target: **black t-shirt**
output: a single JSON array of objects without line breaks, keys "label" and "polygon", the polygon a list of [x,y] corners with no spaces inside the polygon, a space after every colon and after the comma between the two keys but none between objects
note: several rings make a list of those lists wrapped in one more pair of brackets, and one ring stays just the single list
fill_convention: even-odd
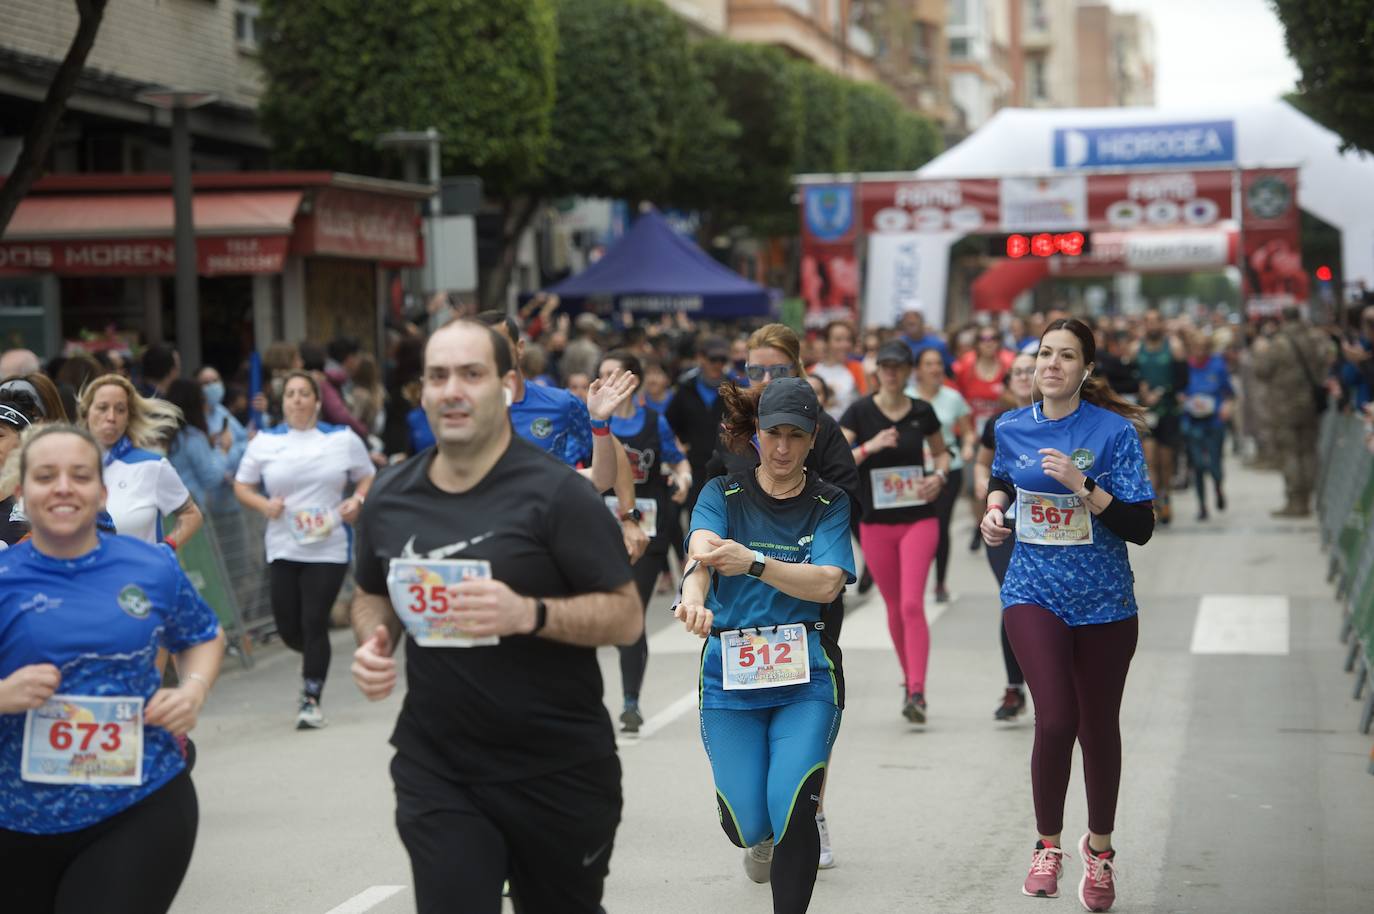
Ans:
[{"label": "black t-shirt", "polygon": [[985,423],[980,439],[981,446],[990,452],[995,453],[995,423],[1006,410],[1003,410],[990,417]]},{"label": "black t-shirt", "polygon": [[934,503],[918,506],[877,510],[873,508],[872,472],[884,468],[906,466],[925,466],[924,446],[926,438],[940,433],[941,424],[932,406],[928,402],[907,397],[911,409],[896,423],[882,412],[871,395],[854,402],[840,418],[840,426],[856,434],[856,445],[866,442],[890,426],[898,429],[898,446],[871,453],[859,466],[859,497],[863,507],[863,522],[877,524],[905,524],[936,516]]},{"label": "black t-shirt", "polygon": [[[436,452],[431,448],[380,474],[370,492],[357,528],[356,580],[365,592],[385,596],[389,559],[401,557],[484,559],[491,563],[492,576],[523,596],[560,597],[615,590],[633,579],[616,520],[586,480],[530,443],[514,435],[508,449],[479,484],[463,494],[444,493],[428,479],[428,470]],[[401,754],[442,776],[468,783],[513,781],[539,776],[610,756],[615,752],[614,735],[603,702],[603,684],[595,650],[531,636],[505,637],[495,647],[423,648],[406,636],[407,691],[391,742]]]}]

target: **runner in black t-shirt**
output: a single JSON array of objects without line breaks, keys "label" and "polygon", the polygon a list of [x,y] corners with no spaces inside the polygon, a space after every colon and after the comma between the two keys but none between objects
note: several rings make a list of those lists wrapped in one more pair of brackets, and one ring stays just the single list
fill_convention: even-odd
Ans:
[{"label": "runner in black t-shirt", "polygon": [[[398,674],[392,651],[405,622],[408,689],[392,738],[397,828],[411,858],[419,912],[451,911],[461,898],[464,911],[498,912],[507,875],[517,910],[531,914],[596,914],[621,810],[620,769],[595,652],[598,645],[634,643],[642,629],[641,610],[615,519],[581,476],[513,434],[504,404],[514,379],[510,349],[489,327],[460,320],[434,333],[427,345],[422,401],[438,444],[384,473],[370,493],[357,529],[354,679],[368,699],[381,700],[393,690]],[[467,562],[467,573],[459,574],[443,560]]]},{"label": "runner in black t-shirt", "polygon": [[[839,421],[859,469],[859,497],[863,510],[859,537],[866,563],[885,602],[891,636],[905,676],[903,715],[913,723],[926,723],[925,676],[929,654],[929,632],[924,609],[924,590],[940,536],[935,502],[948,478],[950,458],[936,413],[929,403],[909,397],[903,392],[913,364],[911,349],[898,339],[883,345],[877,355],[879,391],[852,404]],[[926,448],[934,461],[934,472],[926,475]]]}]

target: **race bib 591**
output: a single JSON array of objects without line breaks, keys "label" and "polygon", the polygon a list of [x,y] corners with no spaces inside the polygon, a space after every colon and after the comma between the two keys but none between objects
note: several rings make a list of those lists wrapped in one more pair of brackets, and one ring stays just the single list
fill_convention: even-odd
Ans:
[{"label": "race bib 591", "polygon": [[924,468],[920,466],[900,466],[874,469],[870,471],[871,490],[875,510],[880,510],[920,506],[930,503],[918,497],[917,492],[919,484],[924,475]]}]

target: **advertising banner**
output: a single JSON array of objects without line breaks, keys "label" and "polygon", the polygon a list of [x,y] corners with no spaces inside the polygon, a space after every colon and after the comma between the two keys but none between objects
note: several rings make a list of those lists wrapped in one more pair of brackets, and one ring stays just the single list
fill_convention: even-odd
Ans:
[{"label": "advertising banner", "polygon": [[[51,273],[61,276],[171,275],[175,273],[175,247],[171,238],[133,238],[123,239],[0,242],[0,273]],[[204,276],[267,274],[282,272],[290,241],[289,235],[269,236],[213,236],[196,238],[198,273]]]},{"label": "advertising banner", "polygon": [[876,181],[859,184],[863,228],[868,233],[951,232],[966,234],[997,230],[1000,220],[999,181],[995,179],[966,180]]},{"label": "advertising banner", "polygon": [[907,233],[869,235],[866,276],[864,322],[866,326],[893,326],[905,310],[921,309],[929,326],[943,326],[948,268],[948,246],[957,237],[949,234]]},{"label": "advertising banner", "polygon": [[1182,171],[1133,175],[1093,175],[1088,178],[1088,220],[1091,228],[1118,230],[1208,226],[1232,217],[1233,173],[1226,170]]},{"label": "advertising banner", "polygon": [[1300,221],[1297,199],[1297,170],[1293,168],[1277,169],[1247,169],[1242,174],[1241,198],[1242,204],[1243,270],[1244,292],[1248,300],[1257,297],[1273,302],[1303,303],[1308,299],[1310,280],[1302,265],[1300,237]]},{"label": "advertising banner", "polygon": [[859,214],[854,185],[850,184],[805,185],[801,190],[802,254],[800,264],[800,290],[805,308],[804,324],[808,327],[818,327],[837,319],[857,321],[859,301],[859,268],[855,248],[859,233]]},{"label": "advertising banner", "polygon": [[1053,164],[1058,169],[1089,168],[1133,168],[1209,164],[1228,164],[1236,161],[1236,142],[1234,122],[1227,120],[1144,125],[1129,125],[1093,128],[1058,128],[1053,133]]},{"label": "advertising banner", "polygon": [[1084,175],[1026,178],[1005,178],[1000,180],[1000,223],[1004,232],[1031,232],[1062,231],[1084,228],[1087,223],[1087,183]]}]

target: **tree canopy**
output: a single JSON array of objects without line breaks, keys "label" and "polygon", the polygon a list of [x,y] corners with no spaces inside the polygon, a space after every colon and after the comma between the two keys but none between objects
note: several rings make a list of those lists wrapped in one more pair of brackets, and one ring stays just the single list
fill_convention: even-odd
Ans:
[{"label": "tree canopy", "polygon": [[395,155],[375,148],[376,136],[392,129],[418,130],[433,126],[441,132],[444,171],[451,174],[478,174],[497,193],[529,183],[542,174],[552,135],[557,34],[552,0],[408,0],[404,5],[363,0],[324,0],[315,3],[263,0],[262,21],[267,38],[260,57],[267,79],[260,109],[263,127],[274,140],[276,156],[285,164],[301,167],[325,167],[371,174],[395,173]]},{"label": "tree canopy", "polygon": [[1300,70],[1298,107],[1342,137],[1343,149],[1357,147],[1365,151],[1374,151],[1374,47],[1374,21],[1368,0],[1271,0],[1285,29],[1288,51]]}]

